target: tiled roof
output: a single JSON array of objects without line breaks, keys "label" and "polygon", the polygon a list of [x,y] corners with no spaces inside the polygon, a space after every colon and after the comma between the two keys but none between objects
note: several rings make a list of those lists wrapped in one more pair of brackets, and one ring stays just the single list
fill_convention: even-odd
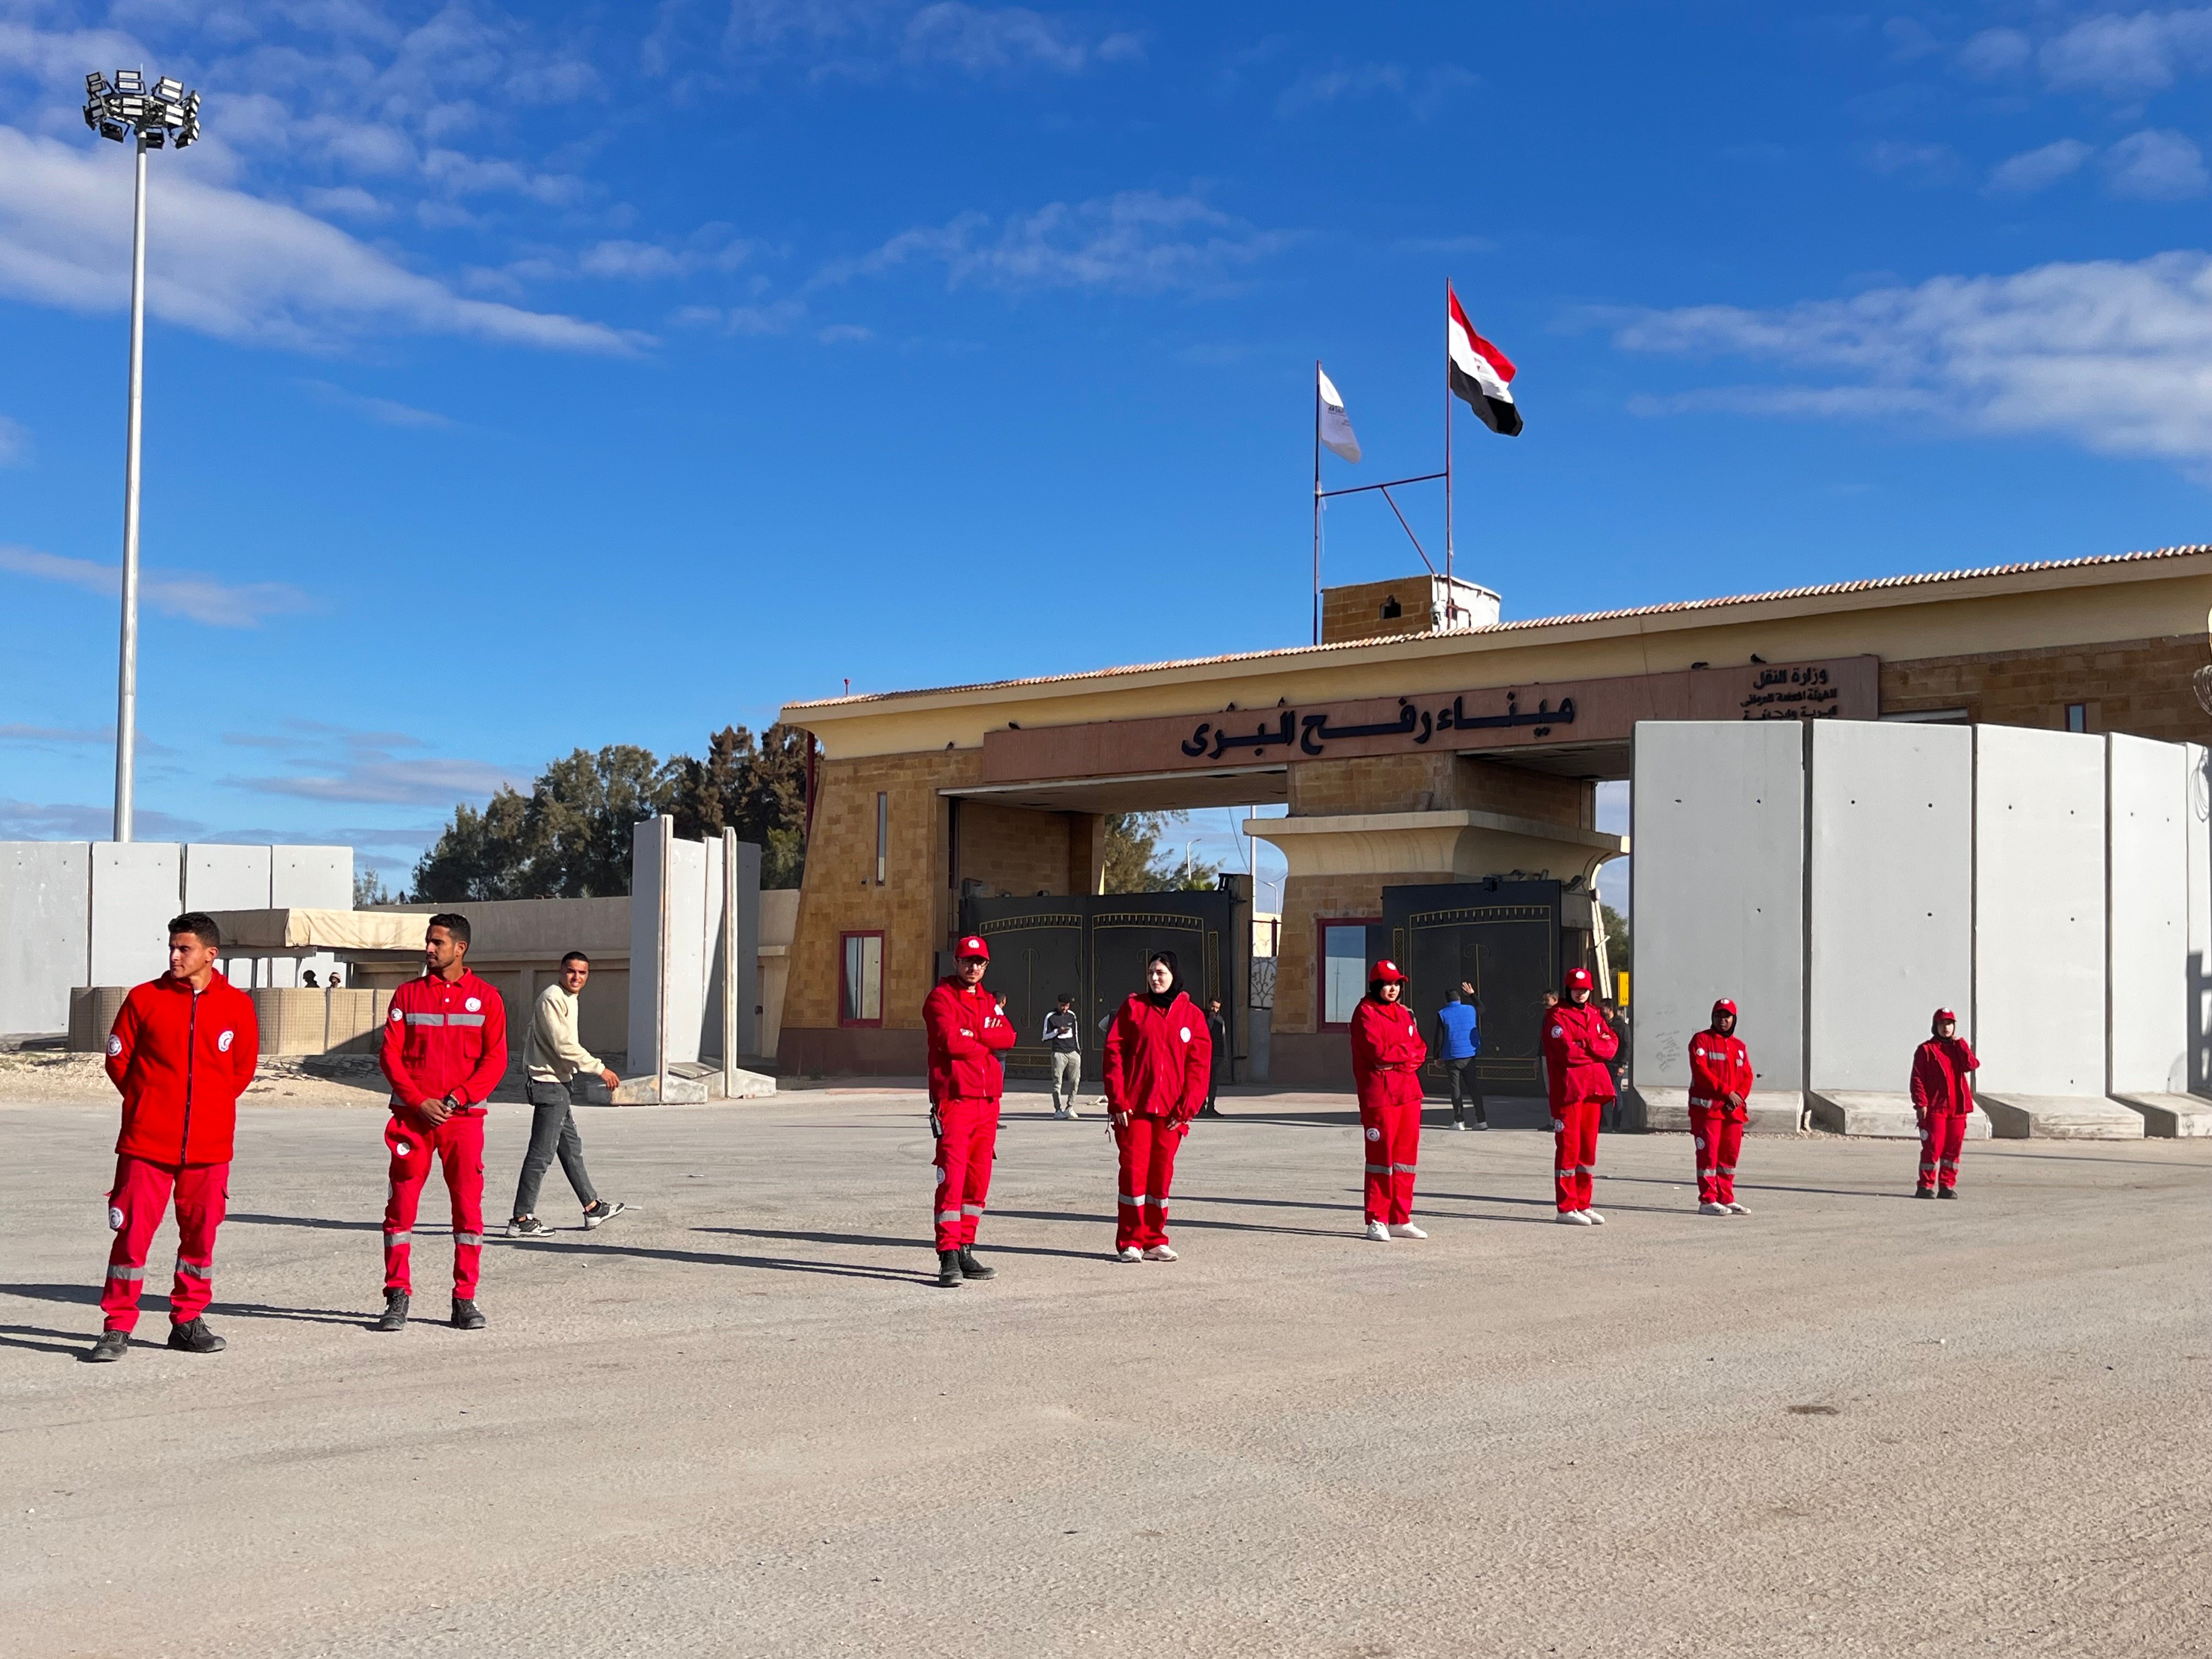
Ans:
[{"label": "tiled roof", "polygon": [[1321,656],[1324,654],[1411,640],[1486,637],[1563,626],[1678,614],[1787,599],[1836,596],[2036,573],[2125,565],[2212,553],[2212,544],[2187,544],[2134,552],[1918,574],[1506,622],[1440,635],[1425,631],[1002,680],[872,693],[789,703],[789,709],[835,709],[884,702],[902,697],[1018,689],[1086,680],[1105,679],[1164,671]]}]

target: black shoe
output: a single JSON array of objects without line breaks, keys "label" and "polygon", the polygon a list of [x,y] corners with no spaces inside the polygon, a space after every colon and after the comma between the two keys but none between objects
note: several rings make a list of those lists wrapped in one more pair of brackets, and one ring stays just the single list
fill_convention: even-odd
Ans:
[{"label": "black shoe", "polygon": [[963,1282],[961,1253],[956,1249],[938,1252],[939,1274],[936,1283],[940,1287],[958,1287]]},{"label": "black shoe", "polygon": [[1936,1191],[1934,1188],[1928,1186],[1921,1186],[1917,1188],[1915,1196],[1920,1199],[1932,1199],[1936,1197]]},{"label": "black shoe", "polygon": [[398,1332],[403,1330],[407,1321],[410,1297],[409,1292],[388,1289],[384,1310],[370,1328],[379,1332]]},{"label": "black shoe", "polygon": [[1490,1127],[1486,1117],[1479,1115],[1473,1121],[1472,1128],[1477,1131],[1487,1131]]},{"label": "black shoe", "polygon": [[197,1316],[191,1320],[173,1325],[167,1343],[170,1349],[209,1355],[223,1351],[227,1346],[226,1340],[210,1330],[202,1318]]},{"label": "black shoe", "polygon": [[479,1330],[485,1328],[486,1321],[472,1300],[457,1297],[453,1300],[450,1323],[453,1328],[463,1330]]},{"label": "black shoe", "polygon": [[104,1331],[83,1357],[88,1363],[108,1363],[118,1360],[125,1355],[130,1340],[130,1333],[118,1330]]},{"label": "black shoe", "polygon": [[1936,1195],[1939,1199],[1947,1200],[1957,1200],[1958,1194],[1955,1188],[1942,1188],[1938,1191]]},{"label": "black shoe", "polygon": [[1208,1103],[1201,1107],[1198,1115],[1206,1117],[1219,1118],[1224,1115],[1213,1103]]},{"label": "black shoe", "polygon": [[983,1263],[975,1255],[972,1247],[963,1247],[956,1255],[961,1273],[965,1279],[980,1280],[995,1278],[996,1269]]},{"label": "black shoe", "polygon": [[584,1209],[582,1213],[586,1231],[593,1230],[626,1210],[629,1206],[622,1201],[611,1201],[601,1199],[595,1201],[593,1205]]}]

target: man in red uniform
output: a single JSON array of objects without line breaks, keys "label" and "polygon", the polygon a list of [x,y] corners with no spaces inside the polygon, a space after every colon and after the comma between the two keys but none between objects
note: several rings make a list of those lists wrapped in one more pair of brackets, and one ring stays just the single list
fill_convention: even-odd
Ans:
[{"label": "man in red uniform", "polygon": [[85,1358],[101,1364],[122,1358],[137,1322],[149,1246],[174,1195],[179,1238],[171,1298],[169,1348],[202,1354],[221,1352],[228,1344],[208,1328],[202,1316],[210,1300],[214,1241],[225,1213],[228,1171],[233,1155],[236,1098],[253,1078],[259,1040],[252,1000],[214,969],[221,938],[215,922],[204,913],[186,913],[169,922],[168,973],[130,992],[106,1042],[106,1072],[123,1096],[116,1182],[109,1198],[108,1223],[115,1233],[103,1296],[104,1330]]},{"label": "man in red uniform", "polygon": [[988,945],[980,936],[961,938],[955,949],[956,971],[932,988],[923,1008],[928,1055],[928,1089],[937,1144],[933,1223],[940,1287],[956,1287],[964,1280],[994,1278],[996,1270],[977,1260],[972,1249],[988,1194],[1004,1085],[1003,1054],[1017,1042],[1013,1028],[982,982],[989,961]]},{"label": "man in red uniform", "polygon": [[1618,1054],[1618,1038],[1591,1002],[1593,979],[1589,970],[1577,967],[1565,975],[1564,1000],[1547,1013],[1541,1045],[1555,1140],[1555,1193],[1559,1222],[1578,1225],[1603,1224],[1604,1217],[1591,1208],[1599,1122],[1605,1103],[1617,1094],[1610,1063]]},{"label": "man in red uniform", "polygon": [[1425,1238],[1427,1234],[1411,1221],[1424,1096],[1419,1072],[1428,1054],[1413,1015],[1402,1001],[1406,976],[1394,962],[1385,959],[1373,964],[1367,994],[1355,1008],[1349,1031],[1353,1073],[1366,1152],[1364,1185],[1367,1239]]},{"label": "man in red uniform", "polygon": [[1734,1001],[1723,997],[1713,1004],[1710,1028],[1693,1036],[1689,1042],[1690,1076],[1688,1109],[1695,1152],[1700,1214],[1717,1216],[1749,1213],[1747,1207],[1735,1200],[1734,1177],[1747,1115],[1747,1099],[1755,1080],[1745,1043],[1734,1035],[1739,1013]]},{"label": "man in red uniform", "polygon": [[1969,1044],[1956,1036],[1956,1018],[1952,1010],[1938,1009],[1932,1017],[1930,1038],[1915,1051],[1909,1089],[1919,1126],[1922,1147],[1916,1196],[1919,1198],[1955,1200],[1958,1165],[1967,1121],[1973,1108],[1973,1076],[1980,1062]]},{"label": "man in red uniform", "polygon": [[411,1235],[421,1194],[434,1155],[441,1163],[450,1196],[454,1256],[451,1324],[460,1330],[483,1329],[485,1321],[475,1304],[483,1240],[483,1103],[504,1075],[507,1056],[505,1009],[498,991],[465,966],[471,930],[465,916],[448,913],[432,915],[426,927],[425,975],[394,991],[384,1028],[380,1061],[392,1091],[385,1139],[391,1153],[389,1198],[383,1224],[386,1305],[374,1328],[395,1333],[406,1324],[411,1292]]},{"label": "man in red uniform", "polygon": [[1206,1019],[1181,987],[1176,954],[1163,949],[1146,958],[1146,989],[1129,996],[1111,1022],[1103,1048],[1103,1089],[1119,1158],[1115,1259],[1122,1262],[1177,1261],[1166,1229],[1174,1169],[1178,1147],[1208,1097],[1214,1049]]}]

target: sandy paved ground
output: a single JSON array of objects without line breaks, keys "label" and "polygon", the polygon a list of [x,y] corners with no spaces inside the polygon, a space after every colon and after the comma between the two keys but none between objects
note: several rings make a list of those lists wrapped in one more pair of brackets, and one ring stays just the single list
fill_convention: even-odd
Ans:
[{"label": "sandy paved ground", "polygon": [[[1545,1136],[1430,1133],[1422,1177],[1429,1242],[1368,1245],[1353,1237],[1359,1143],[1335,1103],[1243,1101],[1188,1145],[1175,1220],[1182,1263],[1123,1268],[1104,1261],[1113,1176],[1098,1122],[1053,1123],[1027,1101],[1008,1122],[985,1244],[1002,1278],[948,1293],[922,1285],[929,1146],[914,1097],[823,1091],[755,1106],[595,1110],[582,1126],[603,1188],[646,1207],[596,1233],[487,1249],[486,1333],[363,1331],[377,1297],[380,1114],[296,1102],[246,1109],[211,1320],[234,1346],[210,1359],[167,1353],[158,1295],[125,1363],[94,1369],[73,1358],[94,1328],[112,1107],[68,1103],[0,1109],[0,1650],[11,1655],[1091,1655],[1322,1656],[2179,1655],[2212,1652],[2212,1143],[1974,1145],[1960,1204],[1907,1198],[1911,1148],[1828,1140],[1753,1140],[1740,1220],[1692,1214],[1681,1137],[1607,1137],[1601,1155],[1602,1231],[1550,1225]],[[509,1194],[525,1117],[502,1107],[490,1126],[492,1209]],[[419,1311],[439,1312],[443,1241],[418,1242]],[[572,1220],[556,1170],[543,1208]]]}]

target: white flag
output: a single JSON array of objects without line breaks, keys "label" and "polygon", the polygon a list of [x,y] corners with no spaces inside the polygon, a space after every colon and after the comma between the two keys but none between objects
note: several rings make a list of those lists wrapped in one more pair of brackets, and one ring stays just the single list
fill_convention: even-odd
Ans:
[{"label": "white flag", "polygon": [[1341,398],[1328,375],[1317,368],[1319,401],[1320,441],[1324,446],[1346,461],[1356,463],[1361,459],[1361,451]]}]

